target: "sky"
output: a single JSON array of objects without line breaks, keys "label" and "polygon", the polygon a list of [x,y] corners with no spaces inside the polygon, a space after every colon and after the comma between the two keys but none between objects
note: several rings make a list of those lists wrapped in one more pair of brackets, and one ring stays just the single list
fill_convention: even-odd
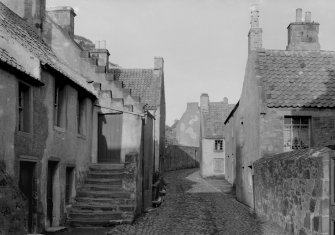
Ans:
[{"label": "sky", "polygon": [[106,40],[107,48],[110,52],[110,61],[119,65],[124,68],[152,68],[154,56],[163,57],[165,62],[164,66],[166,106],[166,125],[172,125],[175,119],[180,119],[185,110],[188,102],[199,102],[201,93],[207,93],[211,101],[222,101],[224,97],[228,97],[230,103],[236,103],[240,97],[244,76],[248,51],[247,37],[250,26],[250,8],[257,3],[260,13],[260,26],[263,30],[263,48],[268,49],[285,49],[287,44],[287,27],[289,23],[295,21],[295,8],[301,8],[305,11],[311,11],[313,21],[320,23],[319,39],[322,50],[328,50],[335,51],[335,0],[184,0],[47,0],[47,6],[70,6],[74,8],[77,15],[75,19],[75,34],[83,36],[95,42],[99,40]]}]

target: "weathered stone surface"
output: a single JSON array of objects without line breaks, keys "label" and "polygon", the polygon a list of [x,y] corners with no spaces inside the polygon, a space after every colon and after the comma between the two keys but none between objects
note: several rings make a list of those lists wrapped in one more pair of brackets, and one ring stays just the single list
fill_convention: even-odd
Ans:
[{"label": "weathered stone surface", "polygon": [[12,181],[12,180],[4,170],[3,164],[0,162],[0,234],[9,235],[20,235],[26,233],[27,215],[27,202],[25,198],[18,188]]},{"label": "weathered stone surface", "polygon": [[316,149],[307,149],[284,153],[261,159],[255,162],[254,167],[254,182],[255,204],[256,212],[275,222],[287,231],[294,234],[313,234],[313,232],[321,232],[329,230],[329,223],[323,222],[329,219],[329,176],[324,174],[326,167],[329,167],[329,156],[335,151],[329,148],[318,148]]}]

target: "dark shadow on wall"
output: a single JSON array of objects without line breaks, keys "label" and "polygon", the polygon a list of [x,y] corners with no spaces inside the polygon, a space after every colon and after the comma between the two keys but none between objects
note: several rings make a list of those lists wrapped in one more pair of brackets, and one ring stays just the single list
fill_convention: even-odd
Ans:
[{"label": "dark shadow on wall", "polygon": [[181,146],[177,145],[169,145],[165,150],[165,154],[163,158],[162,166],[162,170],[163,172],[181,169],[196,168],[198,168],[200,164],[200,152],[198,147]]}]

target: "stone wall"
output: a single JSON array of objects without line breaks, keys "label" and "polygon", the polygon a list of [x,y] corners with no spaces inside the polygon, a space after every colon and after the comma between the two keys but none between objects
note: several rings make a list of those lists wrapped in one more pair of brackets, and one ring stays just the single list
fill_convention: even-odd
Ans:
[{"label": "stone wall", "polygon": [[176,145],[169,145],[165,151],[165,154],[163,159],[162,168],[162,172],[176,170],[180,169],[195,168],[199,167],[199,160],[200,162],[199,155],[200,153],[199,148],[195,147],[182,146]]},{"label": "stone wall", "polygon": [[3,163],[0,163],[0,234],[3,235],[18,234],[16,235],[26,234],[27,214],[27,202],[24,196],[13,182],[8,173],[4,170],[5,168]]},{"label": "stone wall", "polygon": [[254,164],[254,191],[255,209],[258,214],[278,224],[291,234],[328,234],[329,230],[329,157],[335,156],[335,151],[328,147],[323,148],[305,149],[279,154],[257,160]]}]

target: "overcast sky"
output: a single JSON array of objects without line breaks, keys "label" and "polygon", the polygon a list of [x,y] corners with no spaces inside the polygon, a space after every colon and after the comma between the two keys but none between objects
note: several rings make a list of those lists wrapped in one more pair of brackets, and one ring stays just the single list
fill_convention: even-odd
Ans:
[{"label": "overcast sky", "polygon": [[224,97],[228,97],[230,103],[236,103],[240,97],[247,57],[247,36],[250,26],[250,7],[254,4],[258,4],[260,12],[260,25],[263,29],[263,47],[267,49],[285,49],[287,42],[287,25],[295,20],[295,9],[300,7],[304,11],[312,11],[312,20],[320,23],[320,32],[319,37],[322,50],[330,50],[335,51],[335,0],[185,0],[47,0],[47,6],[72,6],[77,14],[75,21],[75,34],[89,38],[94,42],[98,40],[106,40],[111,55],[109,60],[125,68],[148,68],[153,67],[153,56],[162,56],[165,61],[165,83],[167,114],[167,124],[171,125],[175,119],[179,119],[185,110],[187,102],[199,102],[200,93],[208,93],[211,101],[222,101]]}]

